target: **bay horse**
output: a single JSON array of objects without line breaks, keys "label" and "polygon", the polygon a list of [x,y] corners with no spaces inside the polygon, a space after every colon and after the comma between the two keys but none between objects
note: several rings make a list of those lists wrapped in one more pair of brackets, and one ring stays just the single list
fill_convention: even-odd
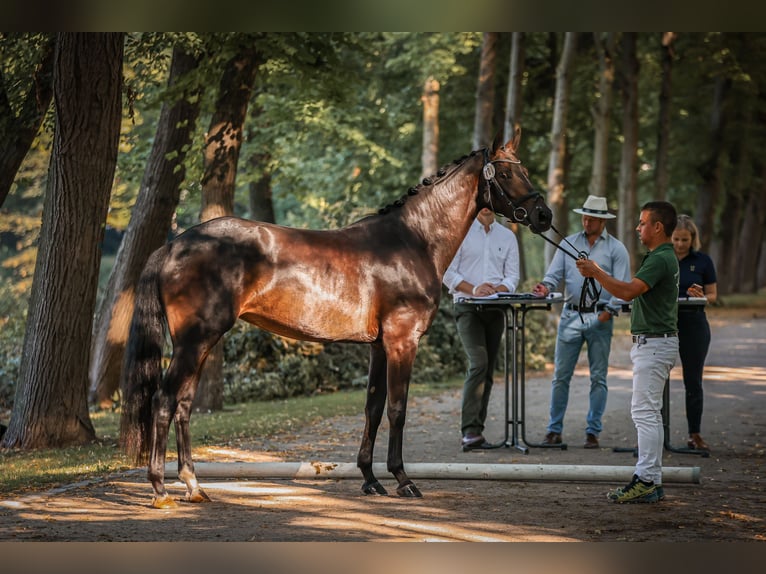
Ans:
[{"label": "bay horse", "polygon": [[[365,494],[388,494],[372,472],[374,443],[385,409],[390,424],[387,468],[398,482],[397,494],[402,497],[421,497],[421,493],[404,471],[402,448],[408,390],[417,347],[436,315],[441,295],[443,275],[481,208],[486,206],[537,233],[549,230],[553,215],[540,194],[534,188],[516,153],[520,137],[520,129],[504,146],[499,133],[491,147],[475,151],[427,178],[390,206],[337,230],[305,230],[231,217],[218,218],[193,227],[151,254],[136,288],[134,310],[122,373],[121,446],[139,465],[148,461],[148,478],[154,490],[153,507],[161,508],[175,506],[163,483],[170,421],[174,421],[178,454],[178,476],[187,486],[186,500],[194,503],[210,500],[197,481],[192,460],[189,426],[191,407],[206,354],[239,319],[285,337],[321,342],[349,342],[370,344],[364,430],[357,459]],[[161,360],[166,328],[172,343],[172,357],[163,378]]]}]

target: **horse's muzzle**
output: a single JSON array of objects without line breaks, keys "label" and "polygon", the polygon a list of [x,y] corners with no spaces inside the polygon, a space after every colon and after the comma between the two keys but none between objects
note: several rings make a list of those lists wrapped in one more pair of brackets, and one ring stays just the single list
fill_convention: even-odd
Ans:
[{"label": "horse's muzzle", "polygon": [[553,216],[552,212],[542,199],[539,199],[536,206],[531,211],[529,214],[529,228],[535,233],[543,233],[551,228]]}]

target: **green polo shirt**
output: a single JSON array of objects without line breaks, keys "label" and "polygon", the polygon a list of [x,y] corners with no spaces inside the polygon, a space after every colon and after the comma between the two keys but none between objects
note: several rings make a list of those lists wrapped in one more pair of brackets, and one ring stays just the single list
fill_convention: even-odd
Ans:
[{"label": "green polo shirt", "polygon": [[649,286],[649,290],[634,299],[631,314],[631,333],[636,334],[659,334],[677,332],[677,323],[679,283],[679,267],[672,243],[664,243],[645,255],[636,276]]}]

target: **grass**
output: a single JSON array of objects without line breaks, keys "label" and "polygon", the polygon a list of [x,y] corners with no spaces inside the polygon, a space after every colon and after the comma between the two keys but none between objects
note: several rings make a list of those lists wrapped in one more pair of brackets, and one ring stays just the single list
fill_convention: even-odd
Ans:
[{"label": "grass", "polygon": [[[223,411],[206,414],[193,414],[191,423],[192,443],[195,447],[226,446],[242,442],[257,442],[270,435],[292,429],[296,430],[322,419],[342,415],[359,415],[364,411],[365,390],[352,390],[277,401],[252,402],[225,406]],[[15,450],[0,451],[0,496],[48,489],[88,479],[94,479],[133,468],[131,464],[119,449],[117,441],[119,424],[119,412],[98,412],[90,414],[99,441],[93,444],[56,449],[44,449],[31,451]],[[460,381],[456,379],[445,383],[411,385],[410,396],[425,396],[438,394],[459,385]],[[175,458],[175,437],[171,426],[168,455]]]}]

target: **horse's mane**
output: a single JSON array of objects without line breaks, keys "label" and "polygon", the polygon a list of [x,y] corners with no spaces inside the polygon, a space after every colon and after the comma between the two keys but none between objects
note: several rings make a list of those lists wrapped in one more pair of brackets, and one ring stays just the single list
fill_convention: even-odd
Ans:
[{"label": "horse's mane", "polygon": [[417,195],[422,189],[430,187],[440,182],[454,173],[461,167],[466,160],[476,155],[480,150],[463,156],[441,167],[436,174],[426,177],[417,185],[409,188],[406,194],[402,196],[391,204],[386,205],[378,210],[377,214],[382,215],[387,214],[396,208],[402,207],[410,196]]}]

